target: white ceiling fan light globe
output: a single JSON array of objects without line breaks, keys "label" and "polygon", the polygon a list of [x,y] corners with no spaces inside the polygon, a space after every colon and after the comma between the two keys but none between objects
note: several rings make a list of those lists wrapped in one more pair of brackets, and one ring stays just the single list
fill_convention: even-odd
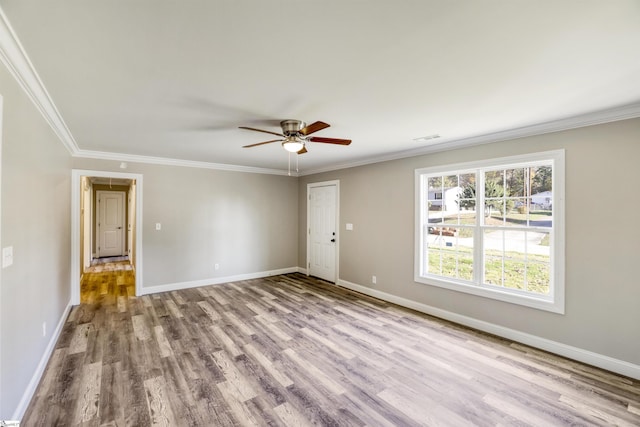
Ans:
[{"label": "white ceiling fan light globe", "polygon": [[292,153],[296,153],[304,148],[304,144],[303,141],[294,139],[288,139],[282,142],[282,144],[283,148],[288,151]]}]

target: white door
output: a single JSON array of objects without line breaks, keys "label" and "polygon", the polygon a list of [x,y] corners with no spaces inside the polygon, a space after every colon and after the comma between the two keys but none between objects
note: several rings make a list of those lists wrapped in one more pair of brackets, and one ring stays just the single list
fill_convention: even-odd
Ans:
[{"label": "white door", "polygon": [[308,203],[309,245],[308,266],[310,275],[332,282],[336,283],[336,254],[337,236],[336,219],[337,193],[336,184],[331,185],[313,186],[308,187],[309,196]]},{"label": "white door", "polygon": [[124,223],[125,213],[124,208],[125,192],[103,191],[97,191],[97,200],[98,222],[97,227],[98,243],[97,257],[124,256]]}]

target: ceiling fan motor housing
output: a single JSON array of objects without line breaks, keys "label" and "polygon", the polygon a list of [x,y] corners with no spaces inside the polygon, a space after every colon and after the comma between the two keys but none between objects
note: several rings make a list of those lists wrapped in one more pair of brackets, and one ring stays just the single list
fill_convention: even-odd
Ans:
[{"label": "ceiling fan motor housing", "polygon": [[294,136],[298,134],[300,130],[306,127],[306,123],[302,121],[298,120],[284,120],[280,122],[283,132],[284,136]]}]

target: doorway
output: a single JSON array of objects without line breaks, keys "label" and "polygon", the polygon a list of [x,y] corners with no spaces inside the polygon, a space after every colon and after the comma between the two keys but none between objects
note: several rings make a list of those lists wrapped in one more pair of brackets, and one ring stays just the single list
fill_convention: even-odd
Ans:
[{"label": "doorway", "polygon": [[317,183],[308,184],[307,193],[307,274],[336,284],[338,276],[339,243],[339,181],[329,181]]},{"label": "doorway", "polygon": [[82,170],[72,170],[72,217],[71,302],[75,305],[80,304],[80,290],[82,275],[92,267],[92,262],[101,257],[104,261],[108,257],[121,256],[130,266],[135,280],[135,295],[141,295],[142,281],[142,175],[125,173]]}]

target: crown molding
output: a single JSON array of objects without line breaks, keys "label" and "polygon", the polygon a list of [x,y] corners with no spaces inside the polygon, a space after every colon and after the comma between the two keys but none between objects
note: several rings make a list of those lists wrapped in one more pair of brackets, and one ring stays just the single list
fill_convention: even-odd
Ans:
[{"label": "crown molding", "polygon": [[323,168],[306,171],[298,175],[303,176],[321,173],[411,157],[478,145],[539,135],[607,123],[640,117],[640,101],[607,109],[545,122],[484,134],[455,139],[443,139],[434,144],[414,149],[397,152],[387,155],[372,157],[353,162],[330,166]]},{"label": "crown molding", "polygon": [[38,109],[44,118],[67,149],[72,154],[78,151],[78,146],[49,94],[11,26],[3,10],[0,7],[0,59]]},{"label": "crown molding", "polygon": [[633,103],[593,112],[501,131],[455,139],[439,139],[437,143],[422,147],[325,167],[309,170],[302,173],[290,173],[282,170],[174,159],[84,150],[80,149],[33,66],[1,7],[0,8],[0,59],[36,106],[44,118],[72,156],[90,158],[211,169],[253,173],[280,175],[303,176],[411,157],[460,148],[560,131],[640,117],[640,102]]},{"label": "crown molding", "polygon": [[298,176],[298,173],[292,171],[291,173],[283,170],[217,163],[206,162],[186,160],[158,157],[147,156],[85,150],[79,150],[71,155],[74,157],[107,160],[111,160],[121,162],[126,162],[172,166],[220,170],[238,172],[263,174],[287,176]]},{"label": "crown molding", "polygon": [[114,153],[85,150],[80,149],[52,99],[44,85],[1,7],[0,8],[0,59],[36,107],[57,136],[73,157],[113,160],[129,162],[221,170],[252,173],[292,176],[297,176],[297,173],[290,173],[282,170],[205,162]]}]

